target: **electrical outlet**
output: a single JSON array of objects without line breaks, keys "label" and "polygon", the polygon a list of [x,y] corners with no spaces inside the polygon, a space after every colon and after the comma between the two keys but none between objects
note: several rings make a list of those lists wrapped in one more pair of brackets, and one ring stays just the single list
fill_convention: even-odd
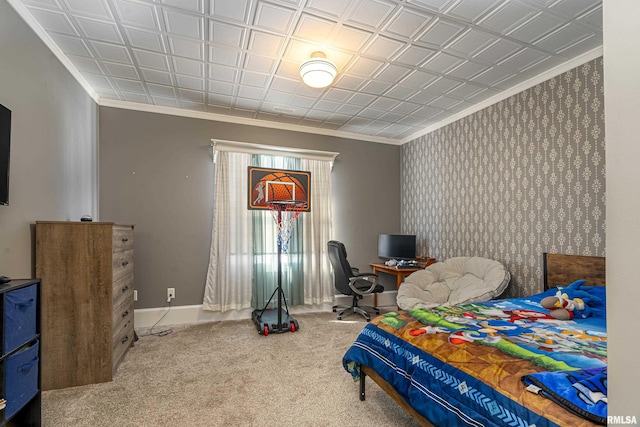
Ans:
[{"label": "electrical outlet", "polygon": [[134,301],[137,301],[138,299],[137,289],[136,291],[134,288],[134,292],[133,297]]},{"label": "electrical outlet", "polygon": [[175,292],[175,288],[167,288],[167,302],[171,302],[171,300],[175,298],[176,294]]}]

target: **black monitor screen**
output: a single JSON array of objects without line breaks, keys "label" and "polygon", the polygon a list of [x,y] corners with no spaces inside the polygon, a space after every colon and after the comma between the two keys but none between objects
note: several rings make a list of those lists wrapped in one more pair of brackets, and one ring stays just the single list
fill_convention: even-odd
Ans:
[{"label": "black monitor screen", "polygon": [[11,125],[11,111],[0,104],[0,205],[8,205],[9,199],[9,167],[10,147]]},{"label": "black monitor screen", "polygon": [[378,255],[380,258],[395,259],[402,259],[407,260],[416,258],[416,235],[388,234],[380,234],[378,242]]}]

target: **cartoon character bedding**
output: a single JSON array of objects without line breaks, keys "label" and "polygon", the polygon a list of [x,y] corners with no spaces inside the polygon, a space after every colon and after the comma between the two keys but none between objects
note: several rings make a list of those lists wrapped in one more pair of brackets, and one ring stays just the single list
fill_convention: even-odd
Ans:
[{"label": "cartoon character bedding", "polygon": [[[401,395],[408,404],[435,425],[466,425],[545,426],[562,425],[583,426],[606,423],[607,409],[607,349],[604,287],[582,287],[577,283],[565,289],[553,289],[531,297],[387,313],[372,320],[363,330],[343,358],[343,366],[357,381],[361,364],[372,368]],[[571,311],[569,320],[561,320],[551,315],[557,310]],[[544,298],[549,310],[540,304]]]}]

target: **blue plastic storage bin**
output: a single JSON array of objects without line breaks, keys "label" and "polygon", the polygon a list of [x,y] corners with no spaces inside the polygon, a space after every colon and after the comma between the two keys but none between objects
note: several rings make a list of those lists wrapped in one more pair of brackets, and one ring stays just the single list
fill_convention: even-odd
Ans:
[{"label": "blue plastic storage bin", "polygon": [[38,392],[39,362],[39,342],[35,341],[32,345],[8,357],[5,362],[5,396],[6,402],[5,415],[5,419],[8,419],[21,409]]},{"label": "blue plastic storage bin", "polygon": [[4,308],[4,354],[11,352],[35,337],[36,333],[37,285],[28,286],[5,293]]}]

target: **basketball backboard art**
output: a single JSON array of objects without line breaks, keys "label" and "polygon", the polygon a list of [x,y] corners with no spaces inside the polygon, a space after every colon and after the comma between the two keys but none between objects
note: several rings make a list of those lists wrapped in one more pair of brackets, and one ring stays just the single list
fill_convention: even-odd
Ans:
[{"label": "basketball backboard art", "polygon": [[276,202],[302,202],[306,203],[306,207],[300,210],[308,212],[311,208],[310,199],[310,172],[257,167],[248,167],[248,181],[249,185],[248,194],[248,207],[250,210],[257,209],[269,209],[269,203]]}]

